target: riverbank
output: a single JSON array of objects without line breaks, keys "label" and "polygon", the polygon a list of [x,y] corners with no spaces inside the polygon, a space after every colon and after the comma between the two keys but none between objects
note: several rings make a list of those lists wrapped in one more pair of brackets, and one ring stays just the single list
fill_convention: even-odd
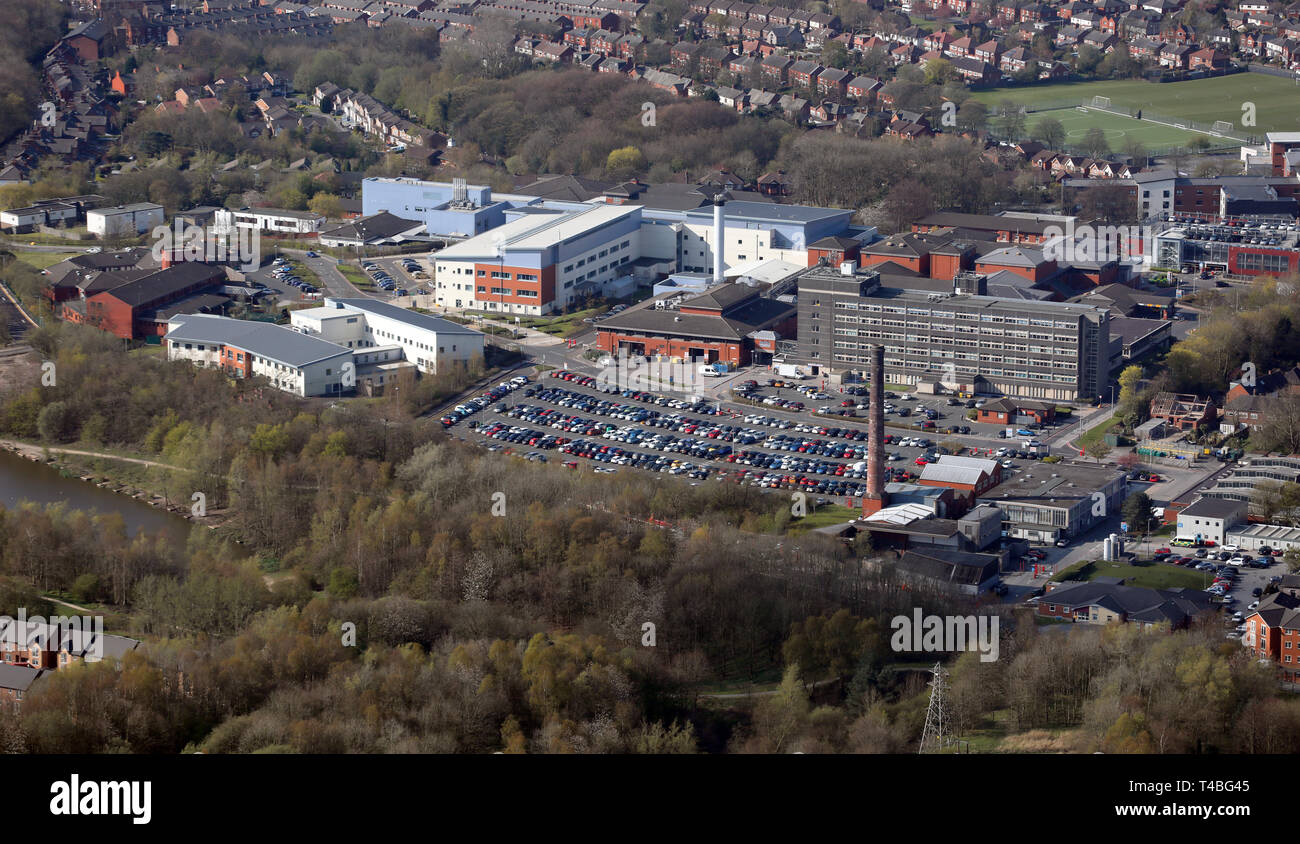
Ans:
[{"label": "riverbank", "polygon": [[32,462],[46,466],[66,478],[87,483],[107,492],[126,497],[192,522],[215,529],[229,521],[229,510],[212,509],[199,516],[192,511],[188,502],[175,502],[149,489],[130,473],[120,473],[100,465],[91,465],[85,461],[108,461],[148,469],[187,472],[191,470],[155,461],[103,452],[49,447],[13,440],[0,439],[0,450]]}]

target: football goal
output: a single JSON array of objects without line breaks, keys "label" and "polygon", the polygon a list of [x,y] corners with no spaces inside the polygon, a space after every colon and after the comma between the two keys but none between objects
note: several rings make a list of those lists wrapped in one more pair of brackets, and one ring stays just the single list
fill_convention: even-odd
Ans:
[{"label": "football goal", "polygon": [[1218,134],[1227,134],[1234,130],[1234,124],[1229,121],[1221,121],[1215,121],[1212,126],[1212,132]]},{"label": "football goal", "polygon": [[1101,96],[1093,96],[1091,103],[1092,107],[1100,109],[1109,109],[1111,106],[1111,101],[1109,97]]}]

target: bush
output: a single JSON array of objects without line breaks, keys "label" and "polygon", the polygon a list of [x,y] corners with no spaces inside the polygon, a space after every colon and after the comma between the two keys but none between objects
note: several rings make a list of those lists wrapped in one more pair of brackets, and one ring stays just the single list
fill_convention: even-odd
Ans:
[{"label": "bush", "polygon": [[92,573],[85,573],[76,578],[70,591],[73,597],[78,601],[83,603],[99,601],[102,592],[102,588],[98,576]]},{"label": "bush", "polygon": [[332,596],[342,599],[356,596],[359,590],[359,581],[356,572],[350,568],[338,567],[330,572],[327,590]]},{"label": "bush", "polygon": [[43,440],[57,442],[67,442],[76,437],[76,414],[66,402],[56,401],[45,406],[38,415],[37,426]]}]

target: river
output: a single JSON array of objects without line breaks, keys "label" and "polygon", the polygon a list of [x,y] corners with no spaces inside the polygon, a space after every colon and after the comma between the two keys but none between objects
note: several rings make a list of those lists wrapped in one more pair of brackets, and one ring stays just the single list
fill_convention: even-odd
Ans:
[{"label": "river", "polygon": [[186,541],[191,527],[190,521],[125,495],[120,495],[81,480],[62,476],[57,469],[18,456],[7,451],[0,451],[0,505],[15,510],[24,500],[42,504],[66,503],[70,508],[98,513],[121,513],[129,536],[134,536],[142,530],[152,534],[165,530],[182,547]]}]

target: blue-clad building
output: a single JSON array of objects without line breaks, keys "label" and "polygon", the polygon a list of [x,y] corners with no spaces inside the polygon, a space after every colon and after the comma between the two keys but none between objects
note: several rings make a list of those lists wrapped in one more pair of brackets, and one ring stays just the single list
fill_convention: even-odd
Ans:
[{"label": "blue-clad building", "polygon": [[471,237],[505,224],[506,212],[514,208],[540,203],[537,197],[507,195],[494,196],[489,186],[426,181],[410,178],[370,177],[362,181],[362,210],[365,217],[385,210],[401,218],[423,221],[429,234],[457,237]]}]

